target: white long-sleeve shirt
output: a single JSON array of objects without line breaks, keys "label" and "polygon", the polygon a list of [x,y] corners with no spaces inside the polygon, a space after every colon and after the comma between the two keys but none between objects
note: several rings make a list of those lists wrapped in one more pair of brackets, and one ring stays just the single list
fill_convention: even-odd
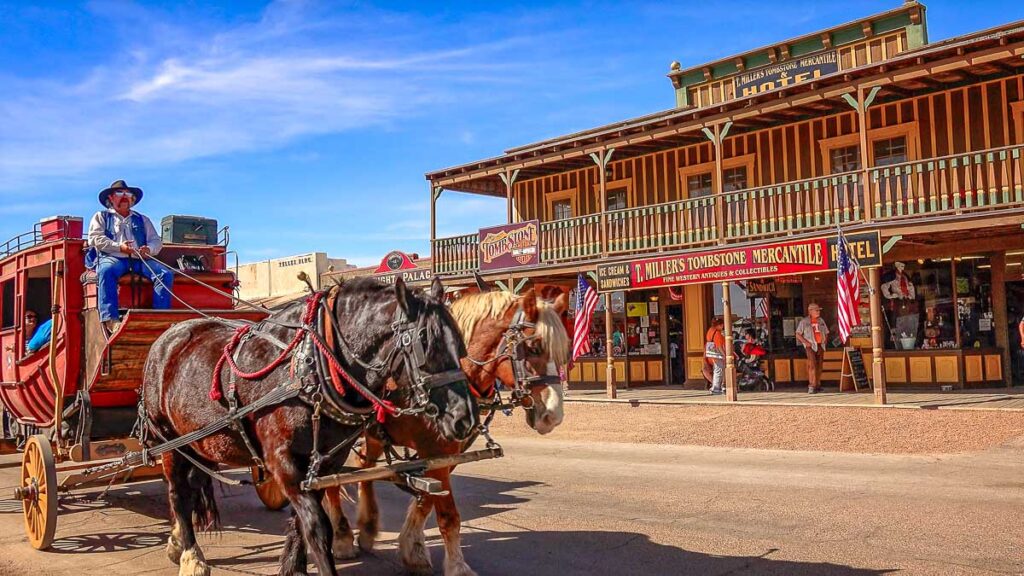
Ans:
[{"label": "white long-sleeve shirt", "polygon": [[[149,218],[142,214],[131,211],[129,217],[123,217],[112,209],[98,211],[91,219],[88,230],[88,243],[100,252],[119,257],[125,257],[129,255],[121,253],[120,248],[124,242],[130,242],[134,244],[134,238],[131,231],[129,220],[131,214],[139,214],[145,226],[146,244],[153,256],[157,255],[162,247],[162,239]],[[111,214],[113,221],[113,239],[107,237],[105,231],[105,224],[104,220],[107,213]]]}]

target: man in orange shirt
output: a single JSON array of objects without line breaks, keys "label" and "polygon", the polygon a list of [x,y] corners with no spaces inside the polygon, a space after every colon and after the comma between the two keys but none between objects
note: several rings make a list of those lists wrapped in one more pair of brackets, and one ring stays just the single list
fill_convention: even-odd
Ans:
[{"label": "man in orange shirt", "polygon": [[802,319],[796,329],[796,339],[804,346],[807,358],[808,386],[808,393],[814,394],[821,391],[821,379],[825,347],[827,343],[828,328],[825,322],[821,317],[821,307],[815,303],[811,303],[808,307],[808,316]]}]

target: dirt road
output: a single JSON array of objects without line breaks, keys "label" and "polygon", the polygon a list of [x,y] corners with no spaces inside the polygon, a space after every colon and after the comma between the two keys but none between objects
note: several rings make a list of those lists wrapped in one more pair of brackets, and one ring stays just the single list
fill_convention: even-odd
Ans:
[{"label": "dirt road", "polygon": [[[1018,437],[980,451],[940,454],[855,454],[834,452],[619,443],[580,439],[567,422],[564,438],[521,434],[506,423],[504,460],[471,464],[461,468],[456,489],[464,518],[463,543],[467,560],[481,575],[654,574],[881,574],[897,571],[908,574],[1021,574],[1024,567],[1024,442]],[[24,542],[19,504],[7,499],[18,475],[15,458],[5,457],[0,467],[0,574],[73,574],[78,575],[177,574],[162,551],[167,532],[165,494],[160,481],[118,488],[97,500],[96,491],[64,501],[53,552],[34,552]],[[224,531],[200,537],[215,574],[275,574],[286,512],[266,512],[247,488],[232,488],[220,495]],[[344,575],[401,574],[394,547],[407,497],[389,486],[382,490],[384,514],[382,545],[377,553],[340,566]],[[442,566],[437,530],[427,532],[436,567]]]}]

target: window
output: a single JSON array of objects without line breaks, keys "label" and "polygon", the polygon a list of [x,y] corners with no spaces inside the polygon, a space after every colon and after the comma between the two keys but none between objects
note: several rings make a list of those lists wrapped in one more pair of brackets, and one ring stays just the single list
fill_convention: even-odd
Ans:
[{"label": "window", "polygon": [[723,192],[729,192],[743,190],[748,188],[747,169],[746,165],[723,170]]},{"label": "window", "polygon": [[955,286],[960,327],[961,348],[995,347],[995,326],[992,302],[992,285],[991,264],[988,257],[974,256],[964,256],[956,261],[956,273]]},{"label": "window", "polygon": [[908,161],[907,143],[906,137],[900,135],[899,137],[880,139],[873,142],[873,149],[875,166],[888,166],[903,163]]},{"label": "window", "polygon": [[552,220],[560,220],[572,218],[572,202],[568,198],[563,200],[557,200],[552,202]]},{"label": "window", "polygon": [[16,322],[15,309],[15,289],[14,280],[13,278],[0,284],[0,329],[13,328]]},{"label": "window", "polygon": [[851,145],[834,148],[829,151],[830,168],[832,174],[838,174],[855,171],[861,169],[859,149],[859,145]]},{"label": "window", "polygon": [[695,174],[687,177],[687,189],[689,198],[696,198],[710,195],[713,191],[713,181],[711,171],[699,174]]},{"label": "window", "polygon": [[624,209],[628,207],[627,202],[627,188],[618,188],[616,189],[611,189],[607,190],[607,211]]}]

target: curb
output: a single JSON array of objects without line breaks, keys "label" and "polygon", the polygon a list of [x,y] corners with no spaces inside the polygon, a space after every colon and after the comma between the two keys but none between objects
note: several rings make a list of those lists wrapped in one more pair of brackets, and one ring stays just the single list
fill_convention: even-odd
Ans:
[{"label": "curb", "polygon": [[[698,399],[674,400],[615,399],[601,398],[574,398],[570,395],[563,400],[567,403],[628,404],[633,407],[643,405],[678,406],[719,406],[768,407],[837,408],[903,409],[914,410],[938,410],[972,412],[993,412],[1024,413],[1024,408],[1007,408],[972,406],[940,405],[890,404],[883,405],[871,404],[827,403],[817,403],[813,404],[794,402],[748,401],[731,402],[719,401],[706,401]],[[1011,399],[1011,397],[993,399],[992,401]]]}]

